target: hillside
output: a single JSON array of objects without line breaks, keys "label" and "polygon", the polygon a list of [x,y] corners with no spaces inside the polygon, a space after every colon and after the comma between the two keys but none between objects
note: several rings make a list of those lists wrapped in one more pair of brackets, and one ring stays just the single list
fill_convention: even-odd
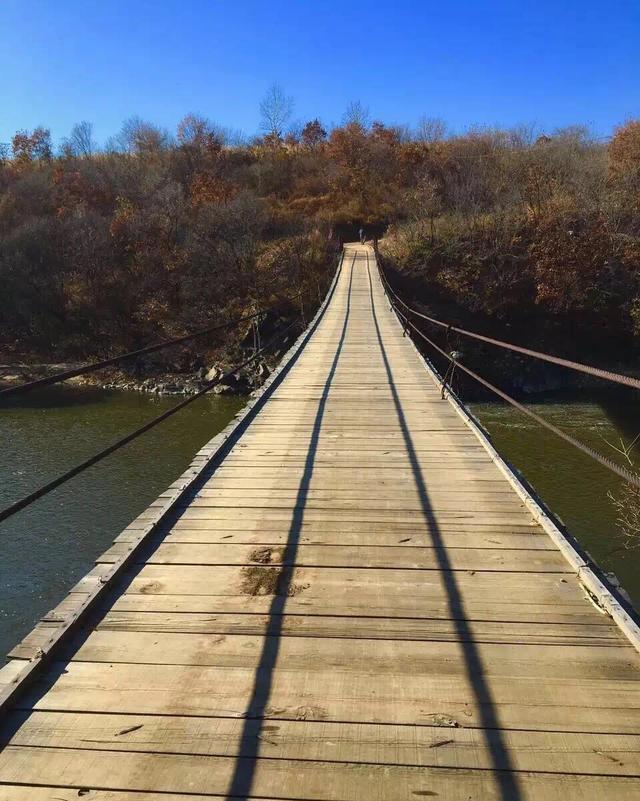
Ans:
[{"label": "hillside", "polygon": [[56,155],[46,128],[17,134],[0,165],[0,363],[21,360],[59,361],[103,355],[195,329],[216,318],[278,303],[285,316],[298,308],[300,291],[309,312],[323,292],[341,241],[353,239],[362,225],[371,238],[386,232],[383,253],[411,295],[490,329],[510,330],[525,344],[542,344],[557,352],[570,335],[572,352],[590,350],[596,338],[605,349],[634,355],[640,333],[640,121],[621,126],[608,144],[593,139],[581,128],[564,129],[549,136],[535,136],[528,130],[476,130],[450,137],[438,121],[425,120],[416,132],[355,117],[328,133],[316,119],[288,135],[275,130],[249,143],[237,143],[204,118],[188,115],[173,135],[140,120],[129,120],[104,150],[95,149],[88,124],[78,125]]}]

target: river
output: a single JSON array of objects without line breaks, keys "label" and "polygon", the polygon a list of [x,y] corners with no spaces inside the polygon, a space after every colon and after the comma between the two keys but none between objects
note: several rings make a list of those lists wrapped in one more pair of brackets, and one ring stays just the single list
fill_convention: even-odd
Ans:
[{"label": "river", "polygon": [[[474,403],[469,407],[488,431],[497,450],[520,471],[551,510],[560,518],[570,532],[603,570],[613,572],[629,595],[636,609],[640,609],[640,535],[637,548],[629,548],[617,525],[616,512],[607,493],[619,494],[623,482],[617,476],[507,404],[497,403]],[[571,435],[625,466],[630,466],[613,449],[621,447],[621,440],[629,445],[640,431],[640,420],[635,392],[626,390],[621,392],[585,393],[555,393],[525,403],[528,407]],[[630,454],[640,466],[640,446]]]},{"label": "river", "polygon": [[[44,613],[61,601],[71,586],[91,568],[96,557],[108,548],[115,536],[185,470],[198,449],[226,426],[244,403],[244,398],[211,395],[201,398],[158,426],[0,525],[0,665],[7,651],[27,633]],[[0,408],[0,509],[182,400],[178,397],[161,397],[130,392],[56,388],[35,392]]]},{"label": "river", "polygon": [[[243,398],[211,396],[199,400],[142,437],[0,525],[0,658],[34,626],[40,616],[60,601],[74,583],[92,567],[94,559],[108,547],[115,536],[184,470],[197,450],[226,425],[244,403]],[[36,393],[0,408],[0,509],[180,400],[127,392],[56,388]],[[606,492],[619,490],[620,480],[510,407],[493,403],[474,403],[471,408],[491,434],[495,445],[526,477],[603,569],[614,571],[636,604],[640,607],[640,550],[626,550],[616,532],[615,514]],[[535,402],[532,407],[559,426],[603,451],[613,453],[604,440],[617,444],[621,436],[628,442],[639,432],[635,403],[631,393],[584,397],[555,395]]]}]

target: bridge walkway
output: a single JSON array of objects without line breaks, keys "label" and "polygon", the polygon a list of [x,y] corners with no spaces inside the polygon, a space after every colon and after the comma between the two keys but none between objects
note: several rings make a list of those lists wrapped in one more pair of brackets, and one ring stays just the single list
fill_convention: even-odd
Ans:
[{"label": "bridge walkway", "polygon": [[[301,801],[416,801],[423,798],[472,801],[636,801],[640,796],[640,662],[636,651],[614,623],[590,601],[569,563],[514,489],[472,425],[441,392],[388,306],[370,249],[349,247],[331,297],[298,353],[275,380],[222,460],[206,469],[208,451],[194,463],[204,476],[194,493],[179,496],[177,507],[154,531],[91,614],[56,651],[40,678],[14,697],[5,715],[0,756],[0,801],[193,801],[215,798],[294,799]],[[14,675],[49,633],[100,583],[166,501],[162,497],[117,538],[96,567],[14,652],[0,678]]]}]

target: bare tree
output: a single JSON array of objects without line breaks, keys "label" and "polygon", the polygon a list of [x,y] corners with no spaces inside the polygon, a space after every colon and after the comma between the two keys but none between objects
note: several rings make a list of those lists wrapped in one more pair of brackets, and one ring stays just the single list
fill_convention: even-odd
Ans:
[{"label": "bare tree", "polygon": [[510,129],[506,132],[508,144],[511,148],[520,150],[532,147],[537,141],[541,134],[536,123],[522,123]]},{"label": "bare tree", "polygon": [[86,121],[82,121],[73,126],[69,137],[63,141],[61,149],[64,155],[85,158],[89,157],[94,153],[96,146],[93,140],[93,128],[92,124]]},{"label": "bare tree", "polygon": [[347,125],[352,124],[358,125],[364,129],[368,128],[370,121],[370,115],[368,107],[364,106],[358,99],[349,103],[342,118],[343,124]]},{"label": "bare tree", "polygon": [[438,184],[435,180],[427,175],[423,175],[416,188],[415,199],[417,209],[421,218],[428,217],[430,225],[430,236],[432,245],[435,239],[435,218],[441,213],[443,205]]},{"label": "bare tree", "polygon": [[177,134],[177,139],[179,146],[190,145],[201,148],[215,145],[221,147],[245,146],[247,137],[240,129],[235,129],[223,126],[199,114],[189,113],[178,123]]},{"label": "bare tree", "polygon": [[148,156],[152,156],[166,149],[171,143],[171,138],[167,131],[151,123],[144,121],[138,117],[132,117],[124,121],[120,132],[114,137],[110,137],[105,148],[109,151]]},{"label": "bare tree", "polygon": [[557,128],[553,131],[553,137],[557,140],[561,140],[570,143],[580,145],[588,144],[592,143],[595,139],[594,135],[588,126],[584,125],[568,125],[568,126]]},{"label": "bare tree", "polygon": [[274,83],[271,86],[259,106],[261,118],[261,129],[271,136],[280,139],[282,136],[286,125],[292,115],[294,107],[294,102],[293,97],[285,95],[284,91],[278,84]]},{"label": "bare tree", "polygon": [[206,118],[193,113],[190,113],[183,118],[178,125],[177,132],[177,139],[180,146],[203,151],[207,150],[211,151],[221,149],[224,143],[224,136],[218,128]]},{"label": "bare tree", "polygon": [[418,141],[432,144],[443,140],[447,133],[447,125],[442,119],[423,116],[419,119],[416,131],[416,137]]}]

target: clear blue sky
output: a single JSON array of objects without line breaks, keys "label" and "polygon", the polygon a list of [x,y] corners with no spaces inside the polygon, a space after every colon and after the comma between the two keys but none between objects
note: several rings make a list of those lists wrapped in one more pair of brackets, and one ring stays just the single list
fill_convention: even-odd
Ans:
[{"label": "clear blue sky", "polygon": [[274,80],[296,99],[295,117],[303,121],[317,115],[327,123],[339,122],[347,103],[358,98],[370,109],[372,117],[384,121],[413,123],[422,115],[442,117],[456,131],[475,123],[509,125],[533,121],[546,130],[572,123],[588,123],[600,136],[609,134],[613,126],[632,116],[640,117],[640,0],[494,0],[393,0],[389,2],[333,0],[73,0],[0,0],[0,142],[9,140],[16,128],[50,127],[55,140],[67,134],[73,123],[84,119],[92,122],[99,142],[116,132],[125,118],[137,115],[173,130],[180,117],[193,110],[222,124],[254,133],[259,125],[258,103]]}]

